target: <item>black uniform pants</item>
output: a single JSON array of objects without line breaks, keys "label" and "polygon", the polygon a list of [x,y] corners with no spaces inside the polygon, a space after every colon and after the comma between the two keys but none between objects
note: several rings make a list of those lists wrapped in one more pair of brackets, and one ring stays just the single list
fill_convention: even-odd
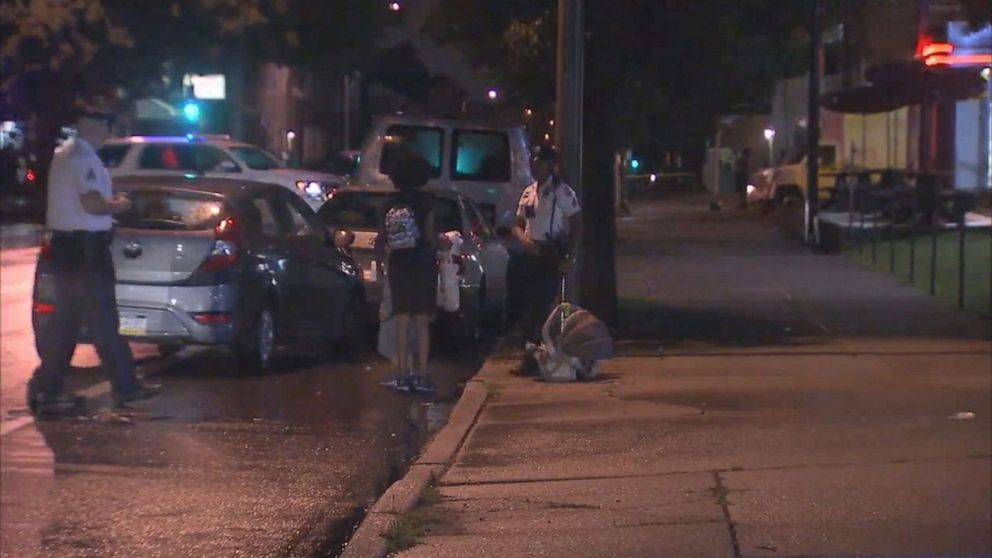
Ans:
[{"label": "black uniform pants", "polygon": [[522,311],[520,318],[520,327],[525,341],[536,343],[541,342],[541,330],[556,301],[561,282],[560,262],[556,250],[543,246],[539,253],[521,252],[515,256],[520,259],[515,264],[516,279],[519,280]]},{"label": "black uniform pants", "polygon": [[111,232],[74,231],[54,233],[51,246],[56,297],[54,314],[48,326],[38,333],[37,346],[41,363],[32,380],[34,392],[49,395],[61,394],[82,326],[86,326],[88,334],[97,351],[115,394],[131,394],[138,388],[132,352],[127,342],[119,332],[119,318],[115,293],[115,273],[110,248]]}]

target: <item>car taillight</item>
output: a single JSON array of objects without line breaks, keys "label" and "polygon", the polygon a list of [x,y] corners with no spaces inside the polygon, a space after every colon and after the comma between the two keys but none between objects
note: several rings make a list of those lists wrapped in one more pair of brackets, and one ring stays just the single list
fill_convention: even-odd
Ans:
[{"label": "car taillight", "polygon": [[48,315],[55,313],[55,304],[36,302],[33,305],[33,313],[37,314]]},{"label": "car taillight", "polygon": [[210,253],[198,268],[202,271],[211,272],[223,271],[230,268],[237,263],[239,252],[239,242],[240,236],[237,224],[232,216],[221,221],[214,229],[215,237],[214,245]]},{"label": "car taillight", "polygon": [[52,261],[52,249],[51,234],[47,233],[42,236],[40,248],[40,259],[46,261]]},{"label": "car taillight", "polygon": [[231,314],[224,312],[200,312],[190,314],[196,322],[202,325],[222,325],[231,323]]}]

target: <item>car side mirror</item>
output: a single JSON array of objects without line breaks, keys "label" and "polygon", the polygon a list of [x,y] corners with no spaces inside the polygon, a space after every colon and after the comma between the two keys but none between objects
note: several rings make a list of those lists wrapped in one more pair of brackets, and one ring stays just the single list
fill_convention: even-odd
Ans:
[{"label": "car side mirror", "polygon": [[351,247],[355,241],[355,235],[352,231],[345,229],[335,229],[329,231],[334,247],[342,249]]}]

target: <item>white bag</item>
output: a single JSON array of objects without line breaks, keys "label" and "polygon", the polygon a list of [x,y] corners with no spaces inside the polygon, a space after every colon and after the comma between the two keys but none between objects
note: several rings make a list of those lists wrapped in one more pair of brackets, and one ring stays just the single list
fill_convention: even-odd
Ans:
[{"label": "white bag", "polygon": [[455,312],[459,310],[460,304],[460,296],[458,270],[458,265],[454,259],[460,256],[460,251],[463,241],[459,232],[455,231],[450,231],[444,234],[452,244],[451,249],[439,251],[438,287],[437,292],[437,306],[447,312]]}]

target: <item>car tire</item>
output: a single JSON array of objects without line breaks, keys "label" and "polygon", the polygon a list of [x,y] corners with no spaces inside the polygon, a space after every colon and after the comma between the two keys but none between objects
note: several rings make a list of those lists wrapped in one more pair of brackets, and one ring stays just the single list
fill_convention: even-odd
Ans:
[{"label": "car tire", "polygon": [[274,305],[267,301],[255,315],[253,322],[242,331],[242,337],[234,348],[240,366],[247,371],[253,373],[258,373],[270,370],[272,366],[277,335],[277,316]]},{"label": "car tire", "polygon": [[804,200],[802,194],[797,187],[788,187],[780,189],[776,192],[776,205],[779,207],[795,207],[803,204]]},{"label": "car tire", "polygon": [[183,350],[186,347],[181,343],[160,343],[156,345],[160,356],[164,358],[168,358],[174,356]]}]

